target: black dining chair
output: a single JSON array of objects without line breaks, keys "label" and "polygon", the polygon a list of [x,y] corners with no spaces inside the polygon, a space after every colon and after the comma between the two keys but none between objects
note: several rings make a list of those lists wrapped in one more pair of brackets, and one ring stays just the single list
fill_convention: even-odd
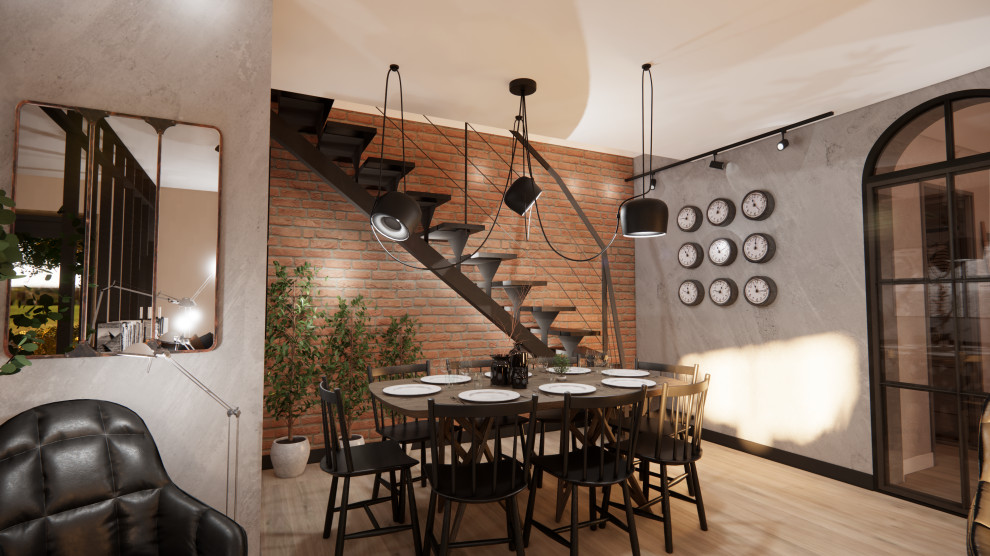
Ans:
[{"label": "black dining chair", "polygon": [[[535,422],[522,416],[536,411],[538,396],[534,394],[529,400],[495,404],[436,404],[432,398],[427,401],[430,425],[431,461],[424,466],[432,487],[425,537],[424,551],[428,554],[435,549],[440,556],[445,556],[450,549],[507,543],[520,555],[526,554],[515,496],[529,485]],[[507,537],[453,542],[451,530],[452,503],[467,504],[505,502]],[[437,506],[442,500],[443,506],[442,531],[438,542],[433,530]],[[459,440],[462,432],[471,438],[464,444]],[[528,424],[528,434],[520,434],[524,422]]]},{"label": "black dining chair", "polygon": [[[638,390],[612,396],[573,396],[569,393],[564,395],[564,406],[560,411],[560,420],[567,425],[561,430],[558,454],[533,457],[534,473],[543,470],[570,486],[571,519],[569,525],[553,528],[533,519],[536,489],[531,487],[524,528],[524,540],[528,545],[532,526],[568,548],[572,556],[579,554],[579,529],[588,526],[599,526],[611,521],[628,533],[633,555],[638,556],[640,552],[632,503],[627,481],[634,473],[633,460],[646,392],[646,386]],[[610,513],[610,491],[615,484],[621,487],[627,522],[623,523]],[[578,487],[589,487],[590,520],[579,521],[579,504]],[[595,503],[594,491],[597,487],[603,489],[603,500],[600,506]],[[569,530],[569,540],[560,534]],[[568,449],[569,444],[579,446]]]},{"label": "black dining chair", "polygon": [[[642,361],[637,359],[635,368],[658,373],[662,376],[671,378],[691,384],[697,382],[699,365],[681,365]],[[646,460],[640,460],[638,464],[639,478],[644,495],[648,497],[651,487],[651,478],[660,478],[660,473],[651,470],[650,462]],[[651,429],[652,420],[657,417],[660,405],[655,397],[653,402],[648,403],[648,410],[644,416],[647,420],[643,430]],[[683,480],[689,471],[689,466],[685,465],[683,473],[675,477],[668,476],[669,480],[676,482]],[[694,496],[692,483],[688,480],[689,495]]]},{"label": "black dining chair", "polygon": [[[398,442],[404,450],[411,444],[420,444],[420,462],[425,461],[426,443],[429,438],[428,422],[422,419],[411,418],[386,408],[371,395],[372,407],[376,431],[383,439]],[[369,383],[379,381],[426,376],[431,374],[430,362],[380,367],[367,367]],[[373,489],[373,498],[378,495],[380,485],[390,489],[396,478],[391,476],[391,483],[384,481],[382,477],[376,476]],[[420,480],[422,486],[426,486],[426,477],[421,468],[420,476],[413,479]],[[402,521],[403,506],[399,505],[397,520]]]},{"label": "black dining chair", "polygon": [[[668,553],[673,551],[670,501],[672,497],[696,504],[701,529],[707,531],[707,523],[696,463],[702,456],[701,439],[705,404],[711,376],[707,374],[702,381],[687,385],[672,386],[668,384],[661,385],[663,389],[659,398],[661,410],[640,433],[635,454],[642,462],[655,463],[660,466],[660,496],[650,500],[635,511],[637,515],[664,522],[665,548]],[[686,473],[678,477],[669,478],[667,466],[685,466]],[[685,480],[690,489],[687,495],[671,490],[673,486]],[[644,510],[658,503],[662,504],[662,512],[660,516]]]},{"label": "black dining chair", "polygon": [[[537,412],[535,416],[540,436],[538,450],[538,455],[545,455],[545,439],[549,427],[551,432],[555,429],[560,427],[561,423],[560,418],[560,411],[556,409],[545,409]],[[539,366],[545,367],[549,367],[552,357],[540,357],[534,359],[534,363]],[[543,484],[543,472],[538,470],[536,473],[536,488],[542,488]],[[579,361],[579,357],[569,357],[569,361],[572,366],[578,365]]]},{"label": "black dining chair", "polygon": [[[339,512],[335,550],[335,556],[343,555],[345,540],[394,533],[411,529],[416,555],[421,555],[421,541],[417,511],[410,469],[419,462],[407,455],[397,442],[386,440],[354,447],[341,439],[349,437],[340,389],[336,388],[331,392],[324,377],[318,387],[321,401],[324,443],[327,452],[320,462],[321,469],[333,476],[332,480],[323,535],[324,540],[330,536],[334,514]],[[352,478],[375,474],[389,473],[393,476],[397,472],[402,476],[399,483],[393,482],[390,497],[373,495],[371,499],[358,502],[350,502],[350,487]],[[397,515],[396,508],[408,501],[411,524],[381,527],[369,507],[380,503],[392,502],[393,518]],[[374,526],[370,529],[348,534],[346,530],[348,509],[363,508]],[[339,478],[344,478],[340,506],[335,505]]]}]

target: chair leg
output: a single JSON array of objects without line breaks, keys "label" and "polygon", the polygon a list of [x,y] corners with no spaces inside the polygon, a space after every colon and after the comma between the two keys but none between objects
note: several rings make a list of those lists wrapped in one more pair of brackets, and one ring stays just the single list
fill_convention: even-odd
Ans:
[{"label": "chair leg", "polygon": [[450,527],[450,521],[452,510],[451,500],[445,498],[444,505],[444,514],[442,527],[440,547],[438,556],[445,556],[448,554],[448,550]]},{"label": "chair leg", "polygon": [[693,485],[694,489],[694,496],[697,508],[701,530],[707,531],[708,527],[704,507],[696,465],[693,461],[690,465],[690,478],[689,485]]},{"label": "chair leg", "polygon": [[572,485],[571,500],[571,516],[570,539],[570,556],[579,556],[578,530],[579,516],[579,502],[578,489],[577,485]]},{"label": "chair leg", "polygon": [[670,510],[670,500],[667,469],[665,464],[660,463],[661,473],[661,481],[662,501],[661,501],[664,525],[665,545],[665,549],[667,553],[673,553],[672,532],[672,528]]},{"label": "chair leg", "polygon": [[421,487],[427,487],[427,477],[425,473],[426,451],[426,441],[421,441],[420,457],[420,461]]},{"label": "chair leg", "polygon": [[635,521],[635,515],[629,491],[629,484],[624,481],[620,483],[623,493],[623,499],[626,511],[627,526],[629,530],[630,543],[633,556],[640,556],[640,550]]},{"label": "chair leg", "polygon": [[525,556],[525,543],[524,543],[517,505],[515,496],[506,499],[507,506],[510,514],[512,537],[514,539],[515,549],[518,556]]},{"label": "chair leg", "polygon": [[435,537],[433,532],[434,520],[436,513],[435,509],[437,504],[437,495],[435,492],[431,492],[428,509],[427,520],[424,536],[424,549],[423,551],[426,556],[429,556],[432,550],[432,545],[435,541]]},{"label": "chair leg", "polygon": [[684,464],[684,473],[688,474],[689,480],[687,481],[688,493],[690,497],[695,497],[695,488],[694,481],[690,480],[690,477],[692,472],[690,468],[690,464]]},{"label": "chair leg", "polygon": [[405,498],[408,500],[411,523],[414,546],[416,556],[422,556],[422,540],[420,535],[418,515],[410,468],[405,468],[402,472],[405,488],[409,495]]},{"label": "chair leg", "polygon": [[[524,527],[523,536],[524,546],[528,547],[532,525],[537,488],[534,480],[529,487],[529,494],[524,523]],[[536,470],[537,473],[542,472],[541,468]]]},{"label": "chair leg", "polygon": [[[603,499],[601,507],[602,514],[598,514],[602,517],[608,516],[610,513],[610,497],[611,485],[606,485],[603,489]],[[604,521],[599,527],[600,529],[604,529],[608,522]]]},{"label": "chair leg", "polygon": [[372,495],[372,499],[378,498],[380,490],[380,483],[382,475],[380,472],[375,474],[375,479],[374,479]]},{"label": "chair leg", "polygon": [[396,480],[395,470],[389,472],[391,503],[393,521],[399,522],[401,499],[401,485]]},{"label": "chair leg", "polygon": [[[596,519],[596,511],[595,488],[593,487],[589,487],[589,519],[593,521]],[[593,531],[597,529],[597,525],[593,524],[589,528]]]},{"label": "chair leg", "polygon": [[399,473],[400,482],[399,486],[396,523],[405,523],[405,516],[406,500],[411,489],[410,485],[402,481],[402,470]]},{"label": "chair leg", "polygon": [[343,556],[343,547],[345,539],[346,522],[347,514],[347,508],[349,501],[349,495],[350,477],[345,477],[342,492],[342,498],[338,523],[337,539],[335,547],[335,556]]},{"label": "chair leg", "polygon": [[335,508],[338,482],[338,477],[333,475],[331,486],[323,534],[323,538],[325,539],[329,538],[332,525],[333,516]]},{"label": "chair leg", "polygon": [[650,481],[650,463],[644,459],[641,459],[639,468],[640,480],[644,496],[647,500],[649,499]]},{"label": "chair leg", "polygon": [[[544,455],[545,442],[546,428],[546,422],[542,420],[541,424],[541,428],[539,450],[539,455],[542,456]],[[537,475],[536,488],[543,488],[543,470],[538,468]]]}]

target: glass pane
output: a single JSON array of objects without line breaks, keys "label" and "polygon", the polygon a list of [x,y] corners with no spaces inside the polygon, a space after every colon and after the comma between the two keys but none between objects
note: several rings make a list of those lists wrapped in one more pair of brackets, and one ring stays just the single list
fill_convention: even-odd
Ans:
[{"label": "glass pane", "polygon": [[978,448],[980,437],[980,422],[985,398],[981,396],[963,396],[962,401],[965,418],[964,423],[966,428],[967,450],[967,472],[969,480],[969,499],[964,501],[967,505],[975,494],[979,479],[979,461]]},{"label": "glass pane", "polygon": [[959,158],[982,153],[990,152],[990,98],[974,98],[952,102],[954,137],[954,157]]},{"label": "glass pane", "polygon": [[875,237],[877,241],[877,252],[880,275],[882,279],[905,278],[922,278],[924,265],[921,218],[920,189],[917,183],[881,189],[875,192],[875,203],[877,208]]},{"label": "glass pane", "polygon": [[944,109],[941,105],[914,118],[890,139],[879,157],[874,173],[878,175],[886,173],[930,164],[946,160],[946,147]]},{"label": "glass pane", "polygon": [[889,484],[898,486],[956,502],[961,502],[961,488],[959,468],[958,408],[955,396],[887,387],[884,393],[886,399],[887,435],[887,468]]},{"label": "glass pane", "polygon": [[952,285],[947,282],[936,282],[929,284],[912,284],[884,285],[881,290],[881,335],[882,371],[884,380],[945,387],[955,387],[954,325],[952,319]]},{"label": "glass pane", "polygon": [[990,385],[990,325],[990,282],[969,282],[957,284],[957,314],[959,318],[959,336],[961,376],[961,386],[963,391],[984,393]]},{"label": "glass pane", "polygon": [[990,258],[990,206],[990,169],[962,174],[954,176],[954,187],[955,205],[954,223],[956,231],[955,248],[955,268],[958,277],[990,277],[988,262]]}]

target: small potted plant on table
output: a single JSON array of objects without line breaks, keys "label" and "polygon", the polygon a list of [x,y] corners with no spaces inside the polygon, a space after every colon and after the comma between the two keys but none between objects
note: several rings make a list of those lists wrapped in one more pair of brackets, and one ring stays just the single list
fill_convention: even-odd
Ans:
[{"label": "small potted plant on table", "polygon": [[566,374],[570,368],[570,360],[566,355],[558,354],[551,359],[548,369],[549,370],[554,373],[556,380],[561,381],[566,380]]}]

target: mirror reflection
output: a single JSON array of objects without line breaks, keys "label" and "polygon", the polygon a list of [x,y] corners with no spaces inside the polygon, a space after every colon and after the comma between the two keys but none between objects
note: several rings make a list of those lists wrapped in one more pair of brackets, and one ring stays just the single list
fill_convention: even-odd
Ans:
[{"label": "mirror reflection", "polygon": [[18,238],[23,259],[17,273],[22,276],[10,282],[8,333],[8,351],[15,351],[17,336],[32,328],[42,341],[34,355],[117,353],[136,343],[153,339],[172,350],[211,349],[216,343],[216,276],[219,212],[220,133],[216,128],[144,117],[133,117],[80,108],[24,103],[18,109],[17,147],[13,192],[16,214],[12,229]]}]

